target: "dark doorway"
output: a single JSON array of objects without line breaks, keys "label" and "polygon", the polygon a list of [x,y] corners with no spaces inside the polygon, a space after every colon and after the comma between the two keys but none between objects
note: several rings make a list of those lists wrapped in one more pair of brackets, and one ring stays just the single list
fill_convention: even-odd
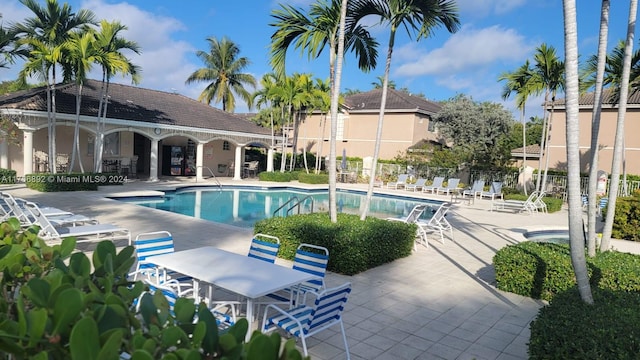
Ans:
[{"label": "dark doorway", "polygon": [[133,151],[134,155],[137,159],[133,165],[131,166],[135,166],[134,170],[137,177],[142,178],[148,178],[150,173],[150,161],[151,143],[150,139],[138,133],[134,133],[134,146]]}]

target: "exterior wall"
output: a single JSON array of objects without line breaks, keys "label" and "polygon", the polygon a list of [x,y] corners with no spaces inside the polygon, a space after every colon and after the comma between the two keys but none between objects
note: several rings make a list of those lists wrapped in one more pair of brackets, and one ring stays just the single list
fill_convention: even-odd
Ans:
[{"label": "exterior wall", "polygon": [[[627,173],[640,175],[640,139],[636,134],[640,133],[640,109],[628,108],[625,118],[625,129],[626,167]],[[610,173],[612,165],[614,141],[616,129],[617,115],[617,109],[607,108],[602,109],[599,139],[600,148],[599,153],[598,169]],[[565,129],[566,115],[563,111],[557,111],[553,114],[549,153],[549,169],[566,170],[566,133]],[[579,120],[580,128],[579,143],[581,155],[581,172],[589,172],[591,127],[592,113],[591,109],[581,109],[579,113]],[[545,156],[542,161],[547,161]],[[537,167],[537,163],[531,165]]]},{"label": "exterior wall", "polygon": [[[422,139],[435,139],[436,135],[428,132],[429,119],[424,115],[412,113],[387,113],[384,119],[382,141],[380,149],[380,159],[392,159],[398,155],[405,152],[407,148]],[[378,113],[351,113],[345,115],[344,120],[343,139],[338,141],[336,151],[338,156],[341,156],[343,149],[349,157],[362,157],[373,156],[378,122]],[[322,156],[327,156],[329,152],[330,124],[330,117],[326,116],[326,126],[321,126],[322,117],[317,113],[306,117],[300,125],[298,141],[298,148],[306,147],[306,151],[317,152],[319,144],[320,137],[324,138],[322,148]]]}]

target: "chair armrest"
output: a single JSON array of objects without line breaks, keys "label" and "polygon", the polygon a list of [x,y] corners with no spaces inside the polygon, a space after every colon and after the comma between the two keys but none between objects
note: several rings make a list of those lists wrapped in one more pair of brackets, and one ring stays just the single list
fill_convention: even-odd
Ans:
[{"label": "chair armrest", "polygon": [[270,308],[292,320],[295,321],[299,328],[302,328],[302,325],[298,319],[291,315],[285,310],[273,304],[270,304],[265,307],[263,318],[261,332],[265,332],[265,324],[267,323],[268,313],[268,312]]}]

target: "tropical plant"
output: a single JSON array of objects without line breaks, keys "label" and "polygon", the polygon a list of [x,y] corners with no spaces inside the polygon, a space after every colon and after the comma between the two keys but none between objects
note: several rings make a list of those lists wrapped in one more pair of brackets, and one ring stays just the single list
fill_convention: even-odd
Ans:
[{"label": "tropical plant", "polygon": [[[380,150],[388,85],[389,81],[389,75],[396,33],[400,27],[404,27],[410,36],[415,35],[416,41],[429,37],[433,34],[434,28],[443,26],[451,33],[457,32],[460,24],[455,2],[451,0],[391,0],[385,1],[379,0],[359,0],[354,3],[354,19],[356,23],[366,16],[371,15],[379,17],[381,23],[387,23],[390,28],[388,47],[385,66],[381,99],[381,103],[372,163],[372,169],[376,169]],[[366,218],[373,193],[373,189],[375,182],[375,176],[371,176],[361,216],[362,220]]]},{"label": "tropical plant", "polygon": [[[590,155],[590,164],[588,188],[587,217],[588,226],[587,235],[587,252],[590,257],[594,257],[596,253],[597,182],[599,157],[598,150],[599,134],[603,96],[603,91],[604,77],[607,60],[607,44],[610,0],[602,0],[599,36],[597,59],[595,62],[594,88],[594,102],[592,116],[591,134]],[[592,59],[587,63],[592,64]],[[586,83],[582,80],[581,84]]]},{"label": "tropical plant", "polygon": [[[27,55],[24,50],[16,46],[16,42],[18,38],[15,33],[4,28],[0,22],[0,68],[6,68],[9,64],[13,64],[16,56],[25,57],[23,56]],[[0,19],[3,17],[0,13]]]},{"label": "tropical plant", "polygon": [[253,93],[252,98],[252,102],[259,110],[263,105],[266,106],[265,111],[261,110],[257,117],[262,118],[264,114],[268,117],[271,130],[271,147],[275,147],[275,125],[277,121],[279,112],[277,104],[278,103],[278,99],[273,92],[275,87],[277,86],[277,76],[273,73],[267,73],[260,79],[260,89]]},{"label": "tropical plant", "polygon": [[[374,89],[380,89],[383,87],[384,77],[385,76],[377,76],[375,81],[371,83]],[[396,85],[394,81],[393,80],[389,80],[388,87],[392,89],[396,89]]]},{"label": "tropical plant", "polygon": [[633,43],[637,13],[637,0],[631,0],[629,14],[627,29],[627,37],[626,41],[622,72],[620,80],[620,96],[618,106],[618,111],[611,172],[608,192],[609,202],[608,202],[600,249],[604,251],[609,250],[612,230],[615,213],[615,207],[618,191],[620,176],[620,169],[623,156],[624,131],[625,117],[629,92],[629,84],[633,47]]},{"label": "tropical plant", "polygon": [[67,3],[60,6],[57,0],[46,0],[45,6],[41,6],[36,0],[20,0],[23,5],[33,12],[34,16],[26,19],[23,23],[16,24],[11,31],[22,38],[17,43],[30,52],[24,67],[18,76],[23,82],[30,75],[38,74],[42,80],[46,82],[48,88],[47,95],[48,130],[49,148],[48,152],[50,172],[56,173],[56,67],[60,63],[63,44],[67,41],[73,32],[94,23],[94,15],[91,11],[82,9],[76,13],[72,12],[71,6]]},{"label": "tropical plant", "polygon": [[565,89],[566,99],[566,141],[567,163],[567,187],[569,211],[568,217],[571,260],[575,274],[578,290],[583,301],[589,304],[593,304],[593,300],[587,267],[584,248],[584,232],[582,220],[582,207],[580,185],[579,113],[579,78],[578,69],[579,65],[578,56],[576,8],[575,0],[564,0],[564,28],[566,85]]},{"label": "tropical plant", "polygon": [[208,104],[212,102],[222,103],[222,111],[234,112],[236,105],[236,97],[237,95],[251,107],[252,95],[245,87],[250,86],[255,89],[257,83],[255,78],[251,74],[243,72],[250,63],[249,59],[245,57],[239,57],[240,49],[234,42],[225,37],[219,40],[213,36],[206,39],[210,47],[209,52],[200,50],[196,52],[197,57],[205,63],[205,67],[194,71],[187,79],[184,83],[188,84],[196,82],[209,82],[198,98],[198,100]]},{"label": "tropical plant", "polygon": [[94,33],[95,38],[94,45],[100,54],[97,60],[102,69],[102,74],[99,104],[96,125],[96,136],[94,154],[94,172],[102,172],[102,161],[104,138],[104,125],[107,113],[109,93],[109,86],[112,76],[118,73],[125,75],[131,75],[133,84],[138,83],[140,70],[139,67],[131,63],[129,59],[123,54],[123,51],[131,51],[137,54],[141,53],[137,43],[132,41],[127,40],[119,35],[123,31],[128,28],[116,21],[110,22],[102,19],[99,30]]}]

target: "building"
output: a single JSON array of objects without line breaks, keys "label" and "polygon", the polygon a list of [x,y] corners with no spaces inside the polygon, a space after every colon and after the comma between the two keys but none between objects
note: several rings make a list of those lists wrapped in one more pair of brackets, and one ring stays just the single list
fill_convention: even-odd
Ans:
[{"label": "building", "polygon": [[[107,114],[105,121],[103,161],[103,170],[117,169],[139,177],[157,180],[159,175],[192,175],[200,178],[208,175],[241,177],[245,149],[249,146],[259,146],[267,149],[266,170],[273,170],[273,150],[270,130],[260,127],[245,119],[212,107],[182,95],[112,83],[109,87]],[[19,175],[47,170],[48,137],[47,88],[41,87],[0,96],[0,115],[11,120],[22,134],[17,145],[11,145],[4,141],[0,141],[0,167],[16,170]],[[56,87],[56,165],[60,171],[66,171],[71,152],[76,115],[76,96],[77,86],[73,84],[61,84]],[[80,117],[80,157],[86,171],[93,171],[97,117],[102,82],[88,79],[83,87]],[[72,170],[79,171],[77,164]]]}]

